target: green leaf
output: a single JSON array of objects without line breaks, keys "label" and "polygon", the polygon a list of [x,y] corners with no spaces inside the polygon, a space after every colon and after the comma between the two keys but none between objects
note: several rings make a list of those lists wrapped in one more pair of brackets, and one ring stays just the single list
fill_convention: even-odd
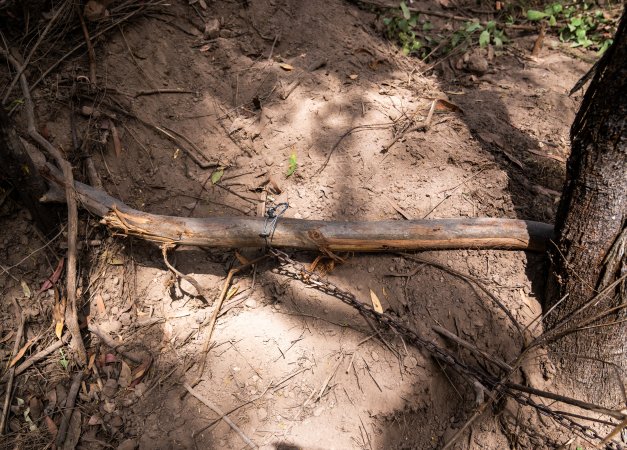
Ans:
[{"label": "green leaf", "polygon": [[484,30],[480,35],[479,39],[479,43],[481,47],[484,47],[488,45],[490,41],[490,33],[488,30]]},{"label": "green leaf", "polygon": [[533,21],[538,21],[543,19],[547,17],[549,15],[541,11],[533,10],[528,10],[527,12],[527,16],[528,20]]},{"label": "green leaf", "polygon": [[224,173],[224,169],[223,167],[219,167],[216,171],[213,172],[211,176],[211,180],[212,184],[217,184],[220,180],[222,177]]},{"label": "green leaf", "polygon": [[486,25],[486,29],[489,31],[493,31],[496,27],[496,23],[493,21],[488,21]]},{"label": "green leaf", "polygon": [[[294,174],[294,173],[297,169],[298,165],[297,161],[297,157],[296,153],[292,153],[289,159],[288,165],[288,169],[286,173],[286,177],[289,177]],[[404,46],[403,51],[405,51],[405,47]]]},{"label": "green leaf", "polygon": [[612,38],[604,41],[601,47],[597,53],[600,56],[606,51],[613,42]]},{"label": "green leaf", "polygon": [[469,33],[473,33],[473,32],[484,28],[482,26],[479,22],[472,22],[467,25],[465,31]]},{"label": "green leaf", "polygon": [[503,45],[503,41],[501,37],[495,35],[494,38],[494,42],[496,47],[502,47]]},{"label": "green leaf", "polygon": [[422,30],[426,32],[427,31],[431,31],[429,30],[433,29],[433,24],[431,22],[427,21],[423,24],[422,29]]},{"label": "green leaf", "polygon": [[554,3],[552,6],[552,10],[553,14],[558,14],[563,11],[563,6],[559,3]]},{"label": "green leaf", "polygon": [[549,25],[552,27],[556,26],[557,22],[555,16],[553,15],[551,15],[549,21]]},{"label": "green leaf", "polygon": [[410,19],[411,15],[411,14],[405,2],[401,2],[400,5],[401,11],[402,9],[403,17],[406,19]]}]

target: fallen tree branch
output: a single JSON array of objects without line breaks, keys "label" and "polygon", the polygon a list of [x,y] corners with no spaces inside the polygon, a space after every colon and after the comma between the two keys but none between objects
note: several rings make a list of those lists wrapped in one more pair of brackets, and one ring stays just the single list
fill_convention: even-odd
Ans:
[{"label": "fallen tree branch", "polygon": [[[344,222],[280,218],[271,243],[275,247],[338,252],[347,251],[370,252],[374,251],[456,249],[466,248],[479,249],[500,249],[544,251],[553,233],[553,226],[544,223],[510,219],[478,218],[432,219],[405,221],[394,221]],[[200,246],[221,248],[264,247],[266,243],[261,235],[264,229],[265,218],[241,217],[222,217],[190,218],[152,214],[136,210],[102,191],[75,181],[75,191],[83,206],[91,212],[103,218],[102,222],[112,229],[120,233],[163,244]],[[56,184],[63,185],[61,174],[54,166],[46,165],[46,176]]]}]

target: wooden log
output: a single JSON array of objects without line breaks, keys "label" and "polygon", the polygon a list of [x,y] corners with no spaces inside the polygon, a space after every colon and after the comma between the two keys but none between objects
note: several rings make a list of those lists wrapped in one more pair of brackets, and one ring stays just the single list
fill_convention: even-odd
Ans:
[{"label": "wooden log", "polygon": [[[364,221],[328,221],[279,218],[271,243],[273,247],[337,252],[342,251],[368,252],[402,250],[469,249],[500,249],[545,251],[553,232],[553,226],[544,223],[510,219],[484,218],[462,218],[448,219]],[[265,218],[241,217],[221,217],[189,218],[152,214],[133,209],[102,191],[75,181],[76,191],[81,202],[86,209],[102,218],[102,222],[117,232],[160,243],[225,248],[262,247],[267,243],[261,235],[265,225]],[[49,178],[62,185],[62,177],[55,168],[48,166]]]}]

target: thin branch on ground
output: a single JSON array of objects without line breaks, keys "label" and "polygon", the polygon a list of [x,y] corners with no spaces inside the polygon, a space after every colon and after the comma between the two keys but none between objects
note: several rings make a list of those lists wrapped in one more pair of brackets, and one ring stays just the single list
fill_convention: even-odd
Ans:
[{"label": "thin branch on ground", "polygon": [[256,444],[232,421],[219,407],[196,391],[188,384],[184,383],[183,385],[188,392],[198,400],[217,414],[234,430],[249,447],[254,448],[258,448]]},{"label": "thin branch on ground", "polygon": [[197,295],[204,299],[210,306],[211,302],[210,296],[208,291],[204,288],[192,277],[188,275],[182,273],[169,263],[167,256],[167,251],[172,248],[174,248],[174,246],[167,244],[162,244],[162,254],[165,264],[172,273],[176,276],[187,281],[196,289]]},{"label": "thin branch on ground", "polygon": [[[31,96],[29,85],[23,73],[20,78],[28,126],[28,135],[45,149],[56,161],[63,173],[65,186],[66,200],[68,211],[68,244],[66,274],[67,307],[66,312],[66,325],[72,336],[71,347],[76,353],[80,364],[87,364],[87,354],[81,336],[78,321],[76,291],[77,249],[78,219],[78,211],[74,188],[74,179],[71,166],[59,150],[55,147],[38,132],[35,121],[34,106]],[[5,50],[0,48],[0,53],[19,71],[22,67],[18,60]]]},{"label": "thin branch on ground", "polygon": [[56,436],[56,444],[57,448],[62,448],[65,441],[71,418],[74,413],[74,408],[76,400],[83,378],[83,371],[79,369],[79,370],[75,375],[72,381],[63,410],[63,417]]},{"label": "thin branch on ground", "polygon": [[[13,391],[13,383],[16,372],[16,368],[13,366],[8,369],[8,379],[5,388],[5,397],[3,405],[2,415],[0,418],[0,435],[4,435],[8,417]],[[18,325],[14,346],[11,355],[10,361],[12,361],[18,353],[24,333],[25,323],[25,317],[22,309],[14,297],[13,302]]]}]

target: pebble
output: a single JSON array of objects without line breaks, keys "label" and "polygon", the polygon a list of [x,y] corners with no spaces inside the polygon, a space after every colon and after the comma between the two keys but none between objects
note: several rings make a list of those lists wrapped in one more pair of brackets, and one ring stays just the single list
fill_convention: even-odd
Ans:
[{"label": "pebble", "polygon": [[117,286],[118,285],[120,280],[119,281],[119,277],[115,276],[116,277],[113,277],[112,281],[113,285]]},{"label": "pebble", "polygon": [[118,445],[117,450],[135,450],[138,446],[138,444],[136,440],[132,439],[127,439],[123,441]]},{"label": "pebble", "polygon": [[256,300],[251,298],[245,301],[245,306],[252,309],[257,308],[258,304]]},{"label": "pebble", "polygon": [[121,417],[119,416],[113,416],[109,423],[112,427],[120,427],[123,425],[123,421]]},{"label": "pebble", "polygon": [[214,39],[218,37],[220,33],[220,22],[216,17],[207,21],[204,28],[203,37],[206,39]]},{"label": "pebble", "polygon": [[132,322],[131,316],[130,313],[127,312],[120,315],[120,321],[123,326],[129,326]]},{"label": "pebble", "polygon": [[411,356],[406,356],[408,357],[405,357],[403,362],[404,366],[408,369],[412,369],[416,367],[417,367],[418,363],[417,359],[415,357]]},{"label": "pebble", "polygon": [[372,273],[376,270],[375,269],[373,266],[369,266],[367,270],[369,274],[370,273]]}]

